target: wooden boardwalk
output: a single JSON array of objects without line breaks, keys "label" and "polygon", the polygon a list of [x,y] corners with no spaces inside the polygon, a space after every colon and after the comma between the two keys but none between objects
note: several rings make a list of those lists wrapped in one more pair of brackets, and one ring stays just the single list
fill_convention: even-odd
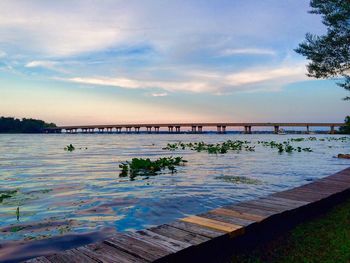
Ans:
[{"label": "wooden boardwalk", "polygon": [[139,262],[219,262],[228,258],[230,254],[268,239],[280,231],[284,231],[305,220],[328,210],[350,196],[350,167],[335,174],[308,184],[288,190],[272,194],[262,198],[221,207],[199,215],[191,216],[166,224],[135,232],[118,233],[104,241],[72,249],[51,255],[32,259],[25,262],[49,263],[88,262],[94,263],[99,262],[120,262],[124,263]]}]

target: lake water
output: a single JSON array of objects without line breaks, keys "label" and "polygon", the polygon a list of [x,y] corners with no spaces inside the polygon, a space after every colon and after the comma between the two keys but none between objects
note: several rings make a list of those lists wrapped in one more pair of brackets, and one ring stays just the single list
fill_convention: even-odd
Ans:
[{"label": "lake water", "polygon": [[[10,198],[5,198],[0,205],[0,259],[11,258],[26,241],[44,240],[40,244],[44,246],[47,237],[69,236],[73,241],[76,236],[86,238],[82,243],[97,240],[117,231],[135,230],[172,221],[193,214],[197,214],[226,204],[254,198],[301,185],[341,170],[350,165],[350,160],[333,158],[337,153],[350,153],[350,137],[346,140],[321,140],[325,138],[337,138],[341,136],[314,135],[250,135],[228,134],[223,135],[209,134],[86,134],[59,134],[13,135],[0,135],[0,192],[6,190],[19,190]],[[147,178],[141,176],[132,181],[128,178],[119,177],[119,163],[135,157],[147,157],[154,159],[166,156],[182,156],[189,162],[184,166],[179,167],[176,174],[165,173]],[[203,141],[209,143],[222,142],[229,139],[251,141],[251,145],[256,147],[254,152],[243,151],[217,155],[187,150],[170,151],[161,149],[169,143],[180,141],[186,142]],[[314,136],[318,139],[312,141],[292,142],[292,146],[310,147],[314,152],[278,153],[277,149],[273,149],[257,144],[257,140],[274,141],[284,141],[290,138],[307,138]],[[222,176],[242,176],[259,181],[251,184],[230,182]],[[77,148],[74,152],[67,152],[62,148],[71,143]],[[15,211],[19,207],[18,219]],[[28,249],[23,249],[29,255]]]}]

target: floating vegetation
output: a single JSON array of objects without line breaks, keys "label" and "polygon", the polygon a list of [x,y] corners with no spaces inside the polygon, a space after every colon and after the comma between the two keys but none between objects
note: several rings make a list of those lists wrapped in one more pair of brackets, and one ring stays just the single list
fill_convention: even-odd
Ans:
[{"label": "floating vegetation", "polygon": [[18,191],[19,190],[9,190],[1,191],[0,189],[0,203],[2,203],[4,199],[13,197]]},{"label": "floating vegetation", "polygon": [[255,147],[253,146],[249,146],[250,142],[246,141],[237,140],[233,141],[232,140],[228,140],[228,141],[222,143],[212,144],[208,144],[203,142],[185,143],[181,142],[170,144],[172,143],[168,143],[166,147],[162,148],[165,150],[176,151],[174,150],[183,149],[181,150],[189,149],[193,151],[201,152],[205,151],[209,153],[210,154],[224,154],[228,152],[229,151],[243,151],[241,150],[250,151],[255,151]]},{"label": "floating vegetation", "polygon": [[119,165],[120,168],[122,169],[120,173],[120,177],[130,176],[132,179],[139,175],[150,176],[156,175],[163,170],[166,169],[170,170],[172,173],[176,172],[176,166],[184,165],[187,161],[182,159],[184,157],[163,157],[153,161],[148,158],[147,159],[137,158],[133,158],[130,162],[128,161]]},{"label": "floating vegetation", "polygon": [[26,228],[23,226],[14,226],[10,228],[9,231],[13,233],[20,231]]},{"label": "floating vegetation", "polygon": [[278,149],[278,152],[281,153],[285,152],[290,153],[294,152],[295,151],[300,152],[304,151],[305,152],[313,152],[311,148],[308,147],[304,148],[300,147],[296,147],[296,148],[291,145],[289,141],[285,141],[281,143],[279,143],[275,141],[258,141],[258,144],[260,144],[266,147],[274,148]]},{"label": "floating vegetation", "polygon": [[20,217],[20,212],[19,207],[17,207],[16,212],[17,221],[19,221]]},{"label": "floating vegetation", "polygon": [[[350,140],[350,137],[344,136],[340,137],[331,137],[319,138],[318,141],[329,141],[327,142],[334,141],[338,141],[345,142],[349,140]],[[303,137],[299,138],[292,138],[287,140],[293,142],[311,141],[317,141],[317,137],[308,137],[304,138]]]},{"label": "floating vegetation", "polygon": [[250,178],[243,176],[217,176],[219,177],[215,177],[215,179],[222,180],[226,182],[228,182],[238,184],[251,184],[255,185],[262,184],[262,181],[261,181],[257,179]]},{"label": "floating vegetation", "polygon": [[66,151],[67,151],[71,152],[75,150],[75,147],[71,144],[67,145],[64,149]]}]

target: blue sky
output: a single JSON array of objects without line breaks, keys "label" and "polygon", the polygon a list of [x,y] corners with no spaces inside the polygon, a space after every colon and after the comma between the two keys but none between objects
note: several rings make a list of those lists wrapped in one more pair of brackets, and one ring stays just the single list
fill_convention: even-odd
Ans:
[{"label": "blue sky", "polygon": [[341,100],[347,93],[337,86],[334,80],[316,80],[305,77],[307,60],[292,51],[304,37],[306,32],[321,33],[325,30],[318,16],[309,14],[308,0],[239,0],[235,1],[177,0],[79,1],[1,0],[0,8],[0,115],[20,117],[36,117],[61,124],[192,121],[342,121],[348,112],[349,104]]}]

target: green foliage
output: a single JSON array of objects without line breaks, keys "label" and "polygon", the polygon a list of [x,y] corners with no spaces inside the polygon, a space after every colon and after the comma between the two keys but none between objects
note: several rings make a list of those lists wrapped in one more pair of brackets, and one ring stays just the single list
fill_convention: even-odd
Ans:
[{"label": "green foliage", "polygon": [[250,178],[243,176],[217,176],[219,177],[215,177],[215,179],[223,180],[223,181],[232,183],[237,184],[250,184],[257,185],[262,183],[261,181],[256,179]]},{"label": "green foliage", "polygon": [[3,191],[0,191],[0,203],[2,203],[4,199],[13,197],[18,191],[16,190],[7,190]]},{"label": "green foliage", "polygon": [[26,228],[23,226],[14,226],[10,228],[10,232],[14,233],[22,230]]},{"label": "green foliage", "polygon": [[20,212],[19,207],[17,207],[16,212],[17,221],[19,221],[20,217]]},{"label": "green foliage", "polygon": [[[303,152],[301,151],[308,152],[312,152],[312,150],[311,148],[307,148],[297,147],[296,148],[291,145],[289,140],[287,141],[282,142],[284,143],[279,143],[275,141],[258,141],[258,144],[260,144],[266,147],[274,148],[278,149],[278,152],[281,153],[285,152],[287,153],[291,153],[296,151],[299,152]],[[296,139],[291,139],[291,141],[296,141],[298,142],[306,140],[303,138],[298,138]],[[310,137],[307,139],[311,140],[315,140],[312,138],[317,138],[315,137]]]},{"label": "green foliage", "polygon": [[44,132],[44,129],[47,128],[51,127],[55,127],[57,126],[53,123],[47,123],[41,120],[23,118],[22,120],[13,118],[11,117],[0,117],[0,133],[40,133]]},{"label": "green foliage", "polygon": [[67,151],[71,152],[75,150],[75,147],[71,144],[67,145],[64,149],[66,151]]},{"label": "green foliage", "polygon": [[137,158],[133,158],[130,162],[128,161],[119,165],[119,168],[121,168],[120,177],[124,177],[128,176],[132,179],[139,175],[148,176],[152,176],[156,175],[163,170],[167,168],[172,173],[176,172],[176,166],[183,165],[188,161],[184,160],[183,161],[183,157],[163,157],[153,161],[148,158],[147,159]]},{"label": "green foliage", "polygon": [[[349,20],[350,14],[350,0],[311,0],[310,5],[312,9],[309,13],[322,15],[322,21],[328,30],[325,35],[318,36],[310,33],[306,34],[306,38],[295,51],[304,56],[311,61],[307,66],[308,72],[308,76],[318,78],[323,78],[342,77],[344,82],[338,83],[338,85],[350,91],[350,77],[349,73],[350,65],[350,24]],[[350,97],[346,97],[348,101]]]},{"label": "green foliage", "polygon": [[250,142],[246,141],[237,140],[235,141],[229,140],[227,141],[222,143],[212,144],[208,144],[203,142],[185,143],[180,142],[172,144],[168,143],[164,150],[169,150],[174,151],[180,149],[184,150],[187,149],[191,149],[189,150],[200,152],[205,151],[209,153],[210,154],[224,154],[229,152],[227,151],[243,151],[241,150],[250,151],[255,151],[255,150],[254,146],[249,146]]},{"label": "green foliage", "polygon": [[346,134],[350,134],[350,116],[347,116],[344,121],[345,124],[346,125],[339,128],[339,133]]}]

